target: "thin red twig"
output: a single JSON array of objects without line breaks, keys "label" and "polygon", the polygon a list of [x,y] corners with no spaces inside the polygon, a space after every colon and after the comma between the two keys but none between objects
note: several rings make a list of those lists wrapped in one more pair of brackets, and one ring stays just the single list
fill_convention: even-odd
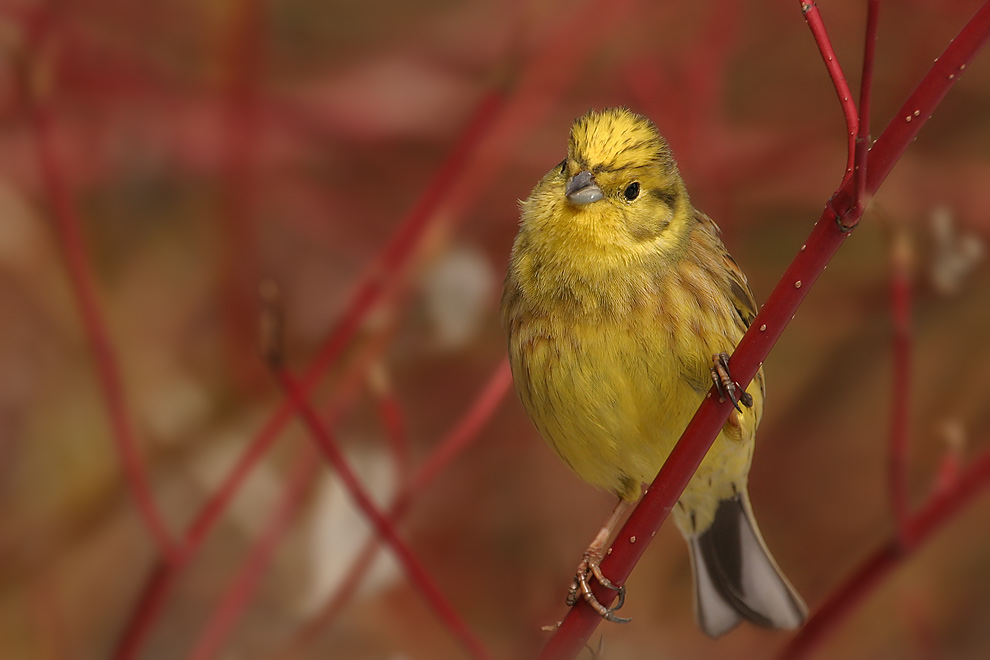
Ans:
[{"label": "thin red twig", "polygon": [[958,79],[977,52],[984,46],[990,33],[990,2],[985,2],[934,63],[929,72],[904,103],[870,150],[869,168],[866,175],[866,191],[875,191],[890,172],[903,150],[897,147],[911,142],[945,95]]},{"label": "thin red twig", "polygon": [[903,229],[895,229],[893,239],[890,292],[893,333],[893,373],[889,465],[889,484],[892,510],[897,530],[897,536],[904,546],[911,545],[910,511],[907,488],[907,460],[910,422],[911,349],[911,257],[909,239]]},{"label": "thin red twig", "polygon": [[878,22],[879,0],[869,0],[859,103],[859,121],[855,144],[854,183],[856,212],[851,220],[858,223],[868,202],[866,190],[866,176],[868,169],[868,153],[870,138],[870,113]]},{"label": "thin red twig", "polygon": [[[404,221],[386,249],[380,261],[389,266],[372,274],[358,290],[344,316],[325,341],[317,357],[298,383],[304,392],[311,390],[351,340],[365,317],[385,293],[385,277],[403,264],[411,249],[411,239],[419,235],[438,201],[443,188],[461,166],[491,122],[499,106],[500,96],[493,92],[484,97],[424,196]],[[187,534],[186,552],[195,552],[205,537],[219,519],[246,476],[257,462],[268,450],[295,412],[294,402],[286,398],[259,431],[247,450],[229,474],[217,492],[200,513]]]},{"label": "thin red twig", "polygon": [[[268,450],[276,436],[257,436],[241,456],[212,497],[187,530],[180,562],[171,566],[159,561],[150,572],[130,613],[130,617],[122,632],[113,656],[117,660],[127,660],[136,658],[154,623],[160,614],[174,582],[186,564],[192,560],[211,526],[219,518],[227,503],[249,472]],[[355,396],[364,379],[364,374],[369,364],[378,358],[390,336],[390,332],[382,332],[379,336],[367,342],[338,383],[332,396],[334,405],[330,412],[330,418],[335,419]]]},{"label": "thin red twig", "polygon": [[226,79],[221,100],[221,124],[218,130],[222,140],[220,202],[219,218],[224,238],[221,243],[218,273],[224,336],[223,344],[230,373],[242,388],[251,382],[247,367],[254,364],[255,340],[252,332],[254,316],[254,289],[257,276],[254,256],[257,251],[254,245],[253,214],[259,181],[256,162],[257,145],[264,126],[260,119],[259,90],[264,48],[263,40],[264,30],[261,0],[238,0],[228,13],[223,57]]},{"label": "thin red twig", "polygon": [[286,480],[286,487],[280,501],[234,577],[225,590],[218,604],[213,610],[188,656],[189,660],[207,660],[218,657],[218,653],[245,609],[249,604],[261,578],[285,532],[297,516],[316,477],[319,464],[311,447],[305,445],[299,453]]},{"label": "thin red twig", "polygon": [[472,658],[490,658],[489,653],[467,626],[434,583],[429,573],[401,538],[395,527],[374,503],[353,471],[335,440],[306,401],[301,388],[286,370],[276,367],[275,373],[279,383],[298,411],[324,457],[337,472],[342,483],[358,507],[380,537],[390,548],[413,584],[440,619],[461,644]]},{"label": "thin red twig", "polygon": [[[359,287],[347,311],[325,341],[317,358],[299,382],[304,393],[312,389],[351,340],[365,317],[387,292],[384,277],[401,266],[411,253],[411,240],[425,231],[427,222],[442,198],[442,192],[466,161],[468,156],[477,146],[497,114],[502,96],[493,90],[483,97],[423,196],[404,220],[386,248],[379,262],[389,264],[389,271],[372,272]],[[264,424],[213,495],[202,508],[187,530],[179,564],[183,564],[196,554],[206,537],[220,519],[243,482],[257,463],[268,451],[295,413],[294,402],[286,397]],[[131,617],[118,643],[114,658],[120,660],[135,658],[163,605],[177,572],[157,565],[147,580]]]},{"label": "thin red twig", "polygon": [[[96,287],[83,235],[82,226],[57,154],[54,121],[51,111],[51,99],[39,90],[39,78],[47,73],[25,62],[20,73],[20,90],[35,137],[42,178],[52,205],[57,237],[68,269],[70,285],[79,308],[95,366],[101,394],[106,406],[117,452],[121,459],[125,476],[143,521],[163,557],[170,562],[178,561],[178,548],[155,500],[129,412],[117,358],[97,301]],[[34,43],[34,55],[39,63],[46,43],[39,34]]]},{"label": "thin red twig", "polygon": [[802,12],[814,38],[838,97],[846,124],[847,140],[847,164],[844,177],[851,177],[854,170],[856,155],[856,139],[859,129],[859,115],[849,86],[832,45],[819,10],[816,3],[805,0],[800,0]]},{"label": "thin red twig", "polygon": [[[501,92],[493,89],[487,92],[480,100],[460,136],[421,196],[400,224],[379,255],[374,259],[357,285],[344,314],[326,340],[300,382],[303,391],[307,393],[337,359],[400,272],[415,253],[432,222],[436,221],[436,211],[461,173],[469,157],[475,150],[498,115],[504,100]],[[280,417],[285,405],[275,414]]]},{"label": "thin red twig", "polygon": [[897,533],[866,558],[812,615],[782,651],[780,658],[791,660],[807,656],[843,620],[849,616],[864,599],[896,567],[912,556],[919,546],[990,486],[990,452],[985,452],[960,474],[948,489],[934,493],[925,506],[910,519],[914,542],[906,548]]},{"label": "thin red twig", "polygon": [[[511,386],[511,373],[507,359],[503,359],[475,401],[467,410],[438,444],[436,448],[408,481],[389,507],[388,518],[393,525],[398,525],[409,511],[416,495],[426,489],[451,461],[469,446],[485,423],[489,420]],[[372,537],[367,542],[354,563],[345,573],[347,577],[327,600],[320,610],[292,640],[280,657],[287,658],[297,657],[308,644],[322,631],[328,627],[360,584],[373,562],[381,545],[379,537]]]},{"label": "thin red twig", "polygon": [[961,425],[956,420],[948,420],[942,424],[942,432],[946,447],[944,454],[939,462],[933,481],[933,491],[940,492],[952,488],[960,473],[963,465],[963,453],[966,442],[965,432]]},{"label": "thin red twig", "polygon": [[406,423],[404,414],[387,375],[383,364],[379,362],[373,369],[370,375],[370,381],[372,393],[377,399],[379,414],[397,470],[400,483],[405,483],[409,477],[411,469],[411,457]]},{"label": "thin red twig", "polygon": [[[739,344],[730,361],[731,371],[743,387],[747,386],[803,300],[833,255],[848,236],[858,220],[851,179],[847,176],[813,229],[806,243],[788,268]],[[711,390],[641,501],[617,535],[616,540],[600,567],[615,584],[623,584],[701,462],[731,411],[731,403],[721,403]],[[942,73],[946,67],[957,72],[974,57],[990,36],[990,5],[988,1],[947,47],[936,64],[922,80],[908,101],[932,110],[958,77],[949,78]],[[568,613],[539,656],[545,659],[571,658],[578,654],[602,619],[582,598]],[[925,114],[907,132],[897,118],[886,128],[874,147],[866,177],[866,194],[873,195],[882,183],[917,131],[929,115]],[[596,583],[593,590],[600,603],[610,603],[616,594]]]},{"label": "thin red twig", "polygon": [[506,165],[517,162],[520,145],[545,116],[557,107],[559,100],[587,72],[583,62],[594,52],[595,46],[613,35],[625,24],[625,20],[640,4],[638,0],[589,0],[556,14],[551,28],[541,35],[537,51],[524,63],[515,82],[513,94],[507,99],[498,121],[493,123],[464,175],[454,181],[444,206],[444,213],[462,218],[483,192],[489,190],[492,182]]},{"label": "thin red twig", "polygon": [[474,440],[477,434],[490,418],[510,388],[512,379],[507,357],[496,368],[480,394],[438,445],[409,481],[405,498],[410,498],[425,488]]}]

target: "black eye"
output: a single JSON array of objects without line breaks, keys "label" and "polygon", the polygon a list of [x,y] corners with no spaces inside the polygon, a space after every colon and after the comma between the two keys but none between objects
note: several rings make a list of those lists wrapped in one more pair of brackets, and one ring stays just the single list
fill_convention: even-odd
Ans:
[{"label": "black eye", "polygon": [[640,184],[637,182],[633,182],[627,186],[623,193],[625,198],[629,201],[633,201],[639,196],[640,190]]},{"label": "black eye", "polygon": [[566,174],[567,168],[567,163],[566,159],[561,162],[560,167],[560,174],[562,175]]}]

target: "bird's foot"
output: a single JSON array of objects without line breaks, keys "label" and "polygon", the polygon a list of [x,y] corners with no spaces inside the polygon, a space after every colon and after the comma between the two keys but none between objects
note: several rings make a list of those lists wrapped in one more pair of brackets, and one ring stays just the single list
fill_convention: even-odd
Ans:
[{"label": "bird's foot", "polygon": [[747,407],[753,407],[753,399],[751,395],[740,387],[732,378],[728,368],[729,356],[725,351],[713,356],[714,365],[711,370],[712,379],[719,394],[720,403],[729,399],[737,411],[741,412],[740,403]]},{"label": "bird's foot", "polygon": [[[566,601],[568,606],[572,606],[577,603],[579,598],[583,598],[602,618],[608,621],[618,623],[628,623],[631,619],[618,616],[614,612],[623,606],[625,598],[625,587],[616,585],[603,574],[600,567],[602,557],[600,553],[596,553],[590,549],[585,553],[577,569],[574,580],[570,587]],[[607,607],[600,602],[591,590],[589,583],[591,576],[603,586],[617,592],[618,601],[614,607]]]}]

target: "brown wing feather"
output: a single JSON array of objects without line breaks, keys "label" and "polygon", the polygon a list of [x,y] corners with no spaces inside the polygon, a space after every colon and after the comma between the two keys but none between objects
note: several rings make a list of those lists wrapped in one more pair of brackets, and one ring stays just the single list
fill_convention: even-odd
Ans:
[{"label": "brown wing feather", "polygon": [[[735,309],[742,325],[742,332],[749,328],[757,313],[758,307],[755,299],[746,277],[732,256],[726,250],[720,238],[721,231],[717,224],[708,216],[704,213],[695,209],[695,218],[701,230],[712,243],[711,247],[720,254],[727,284],[726,288],[729,300]],[[762,367],[757,373],[755,379],[761,391],[765,396],[765,384]]]},{"label": "brown wing feather", "polygon": [[728,283],[728,291],[730,299],[745,327],[748,328],[757,314],[757,305],[747,279],[732,256],[727,252],[720,238],[721,231],[717,224],[708,216],[704,213],[695,209],[695,218],[703,232],[708,234],[721,257]]}]

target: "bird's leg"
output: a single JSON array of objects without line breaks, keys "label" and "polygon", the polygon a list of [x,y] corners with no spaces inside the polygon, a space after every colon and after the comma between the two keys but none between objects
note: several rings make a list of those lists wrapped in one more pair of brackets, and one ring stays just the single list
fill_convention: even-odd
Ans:
[{"label": "bird's leg", "polygon": [[[568,607],[576,604],[579,598],[583,598],[601,617],[611,622],[622,623],[628,622],[632,619],[617,616],[614,612],[623,606],[625,597],[625,586],[617,586],[602,573],[600,563],[604,557],[606,547],[614,529],[632,503],[620,498],[618,503],[605,523],[585,552],[576,572],[575,578],[570,587],[566,601]],[[618,602],[614,607],[608,608],[598,600],[590,588],[589,580],[592,575],[601,585],[617,592]]]},{"label": "bird's leg", "polygon": [[739,403],[747,407],[752,407],[753,399],[751,395],[740,387],[732,378],[728,368],[729,356],[726,352],[722,352],[713,356],[714,365],[711,370],[712,378],[719,395],[720,402],[724,402],[727,397],[738,412],[742,412]]}]

